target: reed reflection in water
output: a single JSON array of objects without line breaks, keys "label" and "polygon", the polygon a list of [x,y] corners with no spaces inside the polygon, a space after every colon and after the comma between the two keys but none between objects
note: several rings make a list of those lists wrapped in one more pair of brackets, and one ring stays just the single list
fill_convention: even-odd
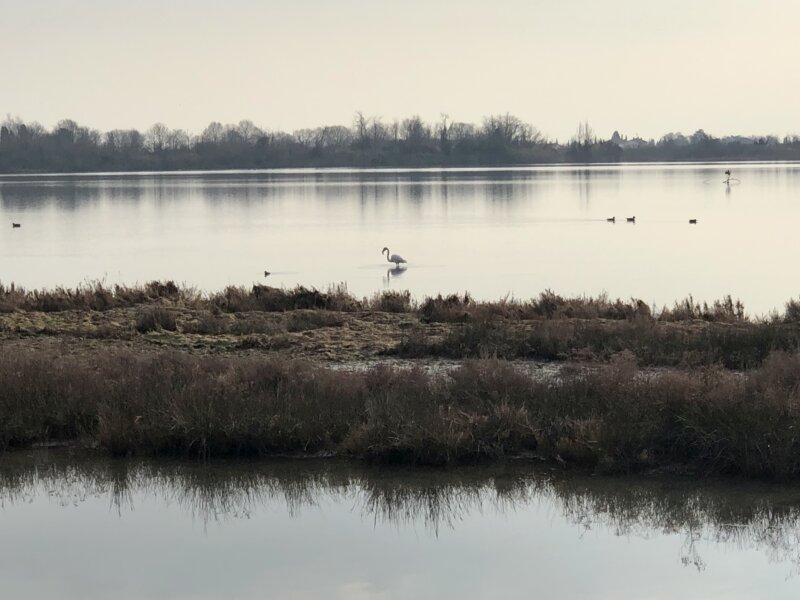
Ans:
[{"label": "reed reflection in water", "polygon": [[[335,587],[340,597],[437,597],[452,593],[465,597],[494,597],[490,590],[503,589],[502,597],[525,597],[535,582],[538,592],[553,597],[600,597],[605,584],[614,597],[638,597],[642,590],[663,587],[665,597],[691,590],[699,597],[714,597],[721,590],[770,587],[771,597],[790,597],[800,565],[800,488],[754,483],[699,483],[695,480],[611,479],[559,474],[527,463],[448,470],[376,469],[339,461],[282,461],[210,464],[100,460],[72,461],[47,453],[30,456],[5,455],[0,470],[0,578],[22,597],[44,597],[69,570],[76,588],[63,588],[61,597],[97,597],[124,588],[149,597],[169,597],[186,569],[215,568],[187,586],[186,596],[215,597],[214,584],[231,597],[264,597],[246,592],[267,584],[276,597],[312,597]],[[137,582],[128,580],[129,561],[136,561]],[[102,562],[93,570],[82,562],[83,556]],[[572,572],[573,582],[555,576]]]}]

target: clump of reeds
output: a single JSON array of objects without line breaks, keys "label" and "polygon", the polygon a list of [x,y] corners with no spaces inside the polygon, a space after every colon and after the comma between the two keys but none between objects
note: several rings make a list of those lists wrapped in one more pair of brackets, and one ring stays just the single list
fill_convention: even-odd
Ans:
[{"label": "clump of reeds", "polygon": [[159,330],[173,331],[177,331],[177,321],[174,313],[164,308],[155,306],[141,310],[136,317],[135,328],[139,333],[146,333]]},{"label": "clump of reeds", "polygon": [[648,318],[652,315],[650,309],[642,300],[632,299],[627,302],[618,299],[611,301],[605,293],[595,298],[585,296],[566,298],[556,294],[550,290],[546,290],[537,297],[530,300],[519,300],[506,298],[492,302],[481,302],[474,300],[469,294],[427,297],[419,306],[418,311],[422,320],[426,322],[456,322],[502,320],[538,320],[593,319],[630,320],[637,318]]},{"label": "clump of reeds", "polygon": [[339,311],[350,311],[359,310],[364,304],[348,293],[346,287],[342,286],[333,287],[327,292],[301,286],[290,289],[286,289],[267,286],[257,284],[248,289],[241,287],[230,286],[220,293],[209,295],[208,303],[225,312],[241,312],[254,311],[277,312],[308,309]]},{"label": "clump of reeds", "polygon": [[665,308],[660,314],[658,318],[663,321],[683,321],[698,320],[729,323],[744,322],[748,321],[744,306],[739,300],[734,301],[730,295],[726,296],[721,300],[716,300],[712,304],[695,302],[690,294],[688,297],[674,304],[673,308]]},{"label": "clump of reeds", "polygon": [[50,312],[70,310],[81,310],[102,311],[114,308],[134,306],[164,300],[188,304],[197,302],[201,296],[194,288],[180,287],[171,281],[163,282],[153,281],[140,286],[106,286],[102,281],[90,281],[71,289],[59,287],[49,290],[26,290],[12,284],[7,287],[0,283],[0,312],[9,312],[15,310]]},{"label": "clump of reeds", "polygon": [[784,322],[800,323],[800,300],[791,299],[786,303],[783,318]]},{"label": "clump of reeds", "polygon": [[187,334],[210,335],[217,335],[227,333],[231,327],[230,320],[227,316],[216,315],[208,311],[203,311],[192,319],[182,322],[182,332]]},{"label": "clump of reeds", "polygon": [[506,363],[493,360],[471,361],[448,373],[431,373],[418,369],[379,367],[363,372],[334,370],[303,362],[274,358],[223,358],[170,353],[144,354],[123,350],[106,353],[61,356],[49,351],[25,352],[0,351],[0,448],[21,447],[37,442],[86,441],[114,454],[145,453],[204,457],[329,452],[381,462],[444,464],[491,459],[524,453],[613,472],[676,466],[709,472],[772,477],[800,477],[800,354],[773,353],[761,368],[740,375],[718,368],[643,373],[631,353],[620,353],[607,365],[589,370],[567,369],[552,378],[535,378]]},{"label": "clump of reeds", "polygon": [[306,331],[326,327],[337,327],[343,324],[344,320],[339,313],[320,311],[305,310],[291,312],[287,318],[286,327],[287,331],[292,332]]},{"label": "clump of reeds", "polygon": [[398,291],[388,290],[375,294],[371,300],[367,305],[370,310],[393,313],[407,313],[414,311],[414,303],[409,291]]}]

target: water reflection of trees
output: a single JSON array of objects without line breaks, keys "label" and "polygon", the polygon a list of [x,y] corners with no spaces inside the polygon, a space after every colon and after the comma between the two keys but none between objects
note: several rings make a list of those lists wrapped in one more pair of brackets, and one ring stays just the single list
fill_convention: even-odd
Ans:
[{"label": "water reflection of trees", "polygon": [[790,562],[800,570],[800,487],[734,482],[699,483],[695,480],[609,479],[534,473],[532,466],[475,467],[448,471],[376,469],[335,461],[280,461],[264,463],[199,464],[100,460],[72,461],[22,457],[5,461],[0,473],[0,508],[46,496],[62,507],[76,506],[90,498],[107,499],[111,509],[123,515],[145,496],[175,504],[204,523],[248,516],[261,506],[278,503],[295,517],[303,508],[318,506],[327,501],[349,504],[367,520],[398,525],[422,524],[434,534],[442,528],[455,528],[472,514],[522,510],[533,504],[552,507],[574,525],[586,530],[601,528],[616,535],[647,538],[662,534],[676,534],[682,537],[681,562],[703,570],[705,564],[698,547],[705,542],[764,552],[772,561]]},{"label": "water reflection of trees", "polygon": [[535,181],[539,176],[532,172],[425,172],[329,173],[310,171],[305,173],[182,174],[148,174],[121,176],[95,176],[11,179],[0,182],[0,207],[19,211],[55,207],[67,210],[76,210],[99,201],[135,203],[150,201],[158,205],[177,203],[198,198],[210,205],[249,204],[280,201],[311,200],[333,203],[346,199],[360,200],[362,206],[400,200],[416,207],[431,200],[445,202],[453,198],[468,200],[481,199],[487,202],[508,204],[528,198],[535,192]]},{"label": "water reflection of trees", "polygon": [[84,205],[103,200],[115,203],[136,203],[154,192],[156,188],[141,181],[118,178],[73,178],[68,177],[61,179],[36,179],[8,180],[0,183],[0,206],[7,209],[22,210],[38,209],[50,207],[56,207],[63,210],[72,211],[80,208]]}]

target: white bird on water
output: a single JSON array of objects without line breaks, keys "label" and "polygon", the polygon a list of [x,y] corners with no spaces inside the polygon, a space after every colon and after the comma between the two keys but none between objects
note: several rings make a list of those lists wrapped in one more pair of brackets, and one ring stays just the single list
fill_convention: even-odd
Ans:
[{"label": "white bird on water", "polygon": [[408,263],[405,259],[400,256],[396,254],[390,254],[389,248],[384,247],[381,254],[386,253],[387,262],[394,263],[398,269],[401,263]]}]

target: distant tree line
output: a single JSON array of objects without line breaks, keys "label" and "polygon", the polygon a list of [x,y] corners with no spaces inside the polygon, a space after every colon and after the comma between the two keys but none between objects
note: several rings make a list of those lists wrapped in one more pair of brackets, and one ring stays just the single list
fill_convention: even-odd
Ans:
[{"label": "distant tree line", "polygon": [[453,121],[445,114],[435,123],[424,122],[419,116],[389,122],[357,112],[351,126],[334,125],[288,132],[264,130],[248,120],[226,125],[213,121],[198,136],[157,123],[144,132],[132,129],[101,132],[64,119],[49,131],[38,122],[27,123],[9,116],[0,127],[0,172],[53,172],[268,168],[280,167],[483,166],[577,162],[732,160],[800,160],[800,135],[783,138],[731,136],[719,139],[700,130],[689,136],[671,132],[658,140],[629,139],[616,133],[608,141],[598,138],[587,123],[581,123],[575,135],[565,143],[548,139],[533,126],[512,115],[502,114],[485,117],[480,125]]}]

